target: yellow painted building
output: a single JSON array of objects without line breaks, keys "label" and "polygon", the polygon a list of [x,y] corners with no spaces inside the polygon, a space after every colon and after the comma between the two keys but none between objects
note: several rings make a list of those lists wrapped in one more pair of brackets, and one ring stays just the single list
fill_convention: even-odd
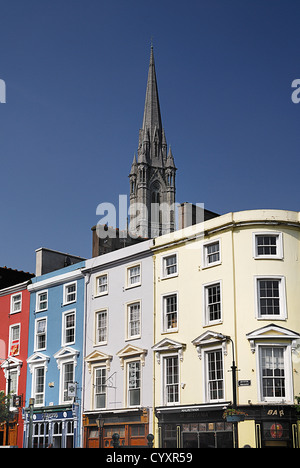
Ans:
[{"label": "yellow painted building", "polygon": [[[177,447],[298,447],[297,413],[294,405],[300,392],[300,213],[275,210],[257,210],[226,214],[193,226],[156,238],[153,246],[154,272],[154,377],[153,381],[155,417],[155,434],[156,447]],[[233,408],[243,420],[234,424],[224,417],[224,411]]]}]

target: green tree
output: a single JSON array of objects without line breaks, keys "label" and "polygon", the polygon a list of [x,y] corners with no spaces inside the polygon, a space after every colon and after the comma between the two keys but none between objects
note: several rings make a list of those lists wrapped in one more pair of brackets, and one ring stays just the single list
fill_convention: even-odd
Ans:
[{"label": "green tree", "polygon": [[6,394],[2,391],[0,391],[0,424],[9,420],[9,416],[10,412],[9,411],[10,399],[9,395],[4,395]]}]

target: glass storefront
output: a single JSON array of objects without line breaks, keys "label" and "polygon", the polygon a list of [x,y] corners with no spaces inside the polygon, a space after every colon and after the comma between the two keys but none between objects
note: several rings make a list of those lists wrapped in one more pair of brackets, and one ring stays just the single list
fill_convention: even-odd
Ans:
[{"label": "glass storefront", "polygon": [[192,408],[186,408],[182,407],[177,410],[172,410],[160,408],[156,413],[159,422],[160,446],[162,448],[233,448],[233,427],[232,423],[224,421],[223,417],[223,409],[219,408],[214,408],[211,410],[198,407]]},{"label": "glass storefront", "polygon": [[[39,412],[35,409],[32,420],[32,448],[45,448],[49,447],[58,448],[74,448],[79,445],[77,443],[78,435],[77,431],[78,423],[76,408],[70,409],[63,411],[57,409],[51,411],[47,408]],[[28,447],[30,444],[30,424],[29,413],[25,412],[24,437],[24,447]]]}]

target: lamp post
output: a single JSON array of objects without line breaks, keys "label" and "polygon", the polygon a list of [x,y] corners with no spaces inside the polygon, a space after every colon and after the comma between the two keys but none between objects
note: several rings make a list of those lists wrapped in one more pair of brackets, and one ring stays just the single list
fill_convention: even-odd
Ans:
[{"label": "lamp post", "polygon": [[[232,346],[232,363],[231,367],[232,373],[232,395],[233,399],[232,404],[233,408],[236,409],[237,405],[237,368],[235,360],[235,356],[234,343],[231,337],[227,335],[224,335],[220,333],[216,333],[215,335],[217,339],[223,340],[226,341],[230,341]],[[233,422],[234,428],[234,447],[238,449],[238,422]]]},{"label": "lamp post", "polygon": [[104,423],[104,419],[100,413],[97,419],[96,420],[97,425],[99,430],[99,448],[102,448],[102,440]]},{"label": "lamp post", "polygon": [[32,448],[32,444],[33,428],[33,410],[35,402],[35,400],[34,398],[30,398],[29,401],[29,424],[28,443],[28,448]]},{"label": "lamp post", "polygon": [[7,396],[8,414],[8,418],[6,422],[6,444],[8,447],[9,443],[9,422],[11,413],[10,412],[10,399],[11,383],[10,364],[8,360],[7,361],[8,364],[7,369]]}]

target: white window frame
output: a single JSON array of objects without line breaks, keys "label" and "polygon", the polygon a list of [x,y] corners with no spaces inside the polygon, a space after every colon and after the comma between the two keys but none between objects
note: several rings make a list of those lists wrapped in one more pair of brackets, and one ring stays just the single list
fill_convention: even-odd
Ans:
[{"label": "white window frame", "polygon": [[[286,298],[285,277],[283,276],[270,275],[266,276],[254,276],[255,286],[255,292],[256,314],[256,318],[259,320],[285,320],[287,317]],[[259,289],[259,285],[260,281],[269,281],[267,280],[274,281],[279,281],[279,304],[280,314],[276,315],[274,314],[261,314],[261,307]]]},{"label": "white window frame", "polygon": [[[203,375],[204,390],[205,400],[206,402],[211,403],[221,402],[225,401],[225,378],[224,365],[225,367],[224,358],[224,349],[220,346],[212,346],[204,350],[203,351],[204,358]],[[212,399],[210,398],[209,379],[209,368],[208,355],[212,353],[217,353],[215,352],[220,352],[222,357],[222,370],[223,380],[222,378],[223,386],[223,398]]]},{"label": "white window frame", "polygon": [[[221,323],[223,322],[223,318],[222,289],[222,280],[218,280],[213,282],[207,283],[203,285],[203,320],[204,326],[216,324]],[[208,289],[212,287],[217,285],[219,285],[220,291],[220,318],[215,320],[210,320],[210,316],[208,300]]]},{"label": "white window frame", "polygon": [[[106,383],[108,378],[107,371],[108,370],[106,365],[95,365],[93,368],[93,385],[94,389],[93,394],[93,409],[97,410],[98,409],[106,409],[107,407],[107,385]],[[102,371],[105,370],[105,380],[104,385],[100,385],[105,387],[105,391],[103,392],[99,392],[99,395],[105,395],[105,405],[103,406],[97,406],[96,403],[97,397],[96,399],[97,394],[96,392],[97,388],[96,381],[96,375],[98,370]]]},{"label": "white window frame", "polygon": [[[166,255],[165,254],[162,258],[162,263],[161,267],[162,275],[162,279],[165,279],[174,277],[178,276],[178,254],[177,252],[173,252]],[[175,257],[175,262],[172,264],[168,266],[167,265],[167,260],[172,257]],[[172,268],[175,267],[176,271],[172,272],[173,273],[168,273],[168,268]]]},{"label": "white window frame", "polygon": [[[18,367],[14,367],[9,369],[10,387],[10,392],[11,396],[10,401],[10,408],[13,407],[13,400],[12,396],[14,395],[18,395],[18,391],[19,377],[20,373]],[[6,381],[6,393],[8,390],[8,378]]]},{"label": "white window frame", "polygon": [[[45,402],[45,398],[46,370],[46,366],[44,365],[34,365],[33,369],[32,388],[32,395],[35,400],[35,402],[34,406],[39,407],[40,407],[44,406]],[[37,378],[37,372],[39,369],[43,369],[43,391],[38,393],[39,397],[41,394],[42,398],[42,402],[37,403],[37,394],[36,390]]]},{"label": "white window frame", "polygon": [[[72,365],[73,367],[73,379],[67,383],[71,382],[70,383],[75,381],[75,369],[76,365],[73,359],[69,360],[66,360],[61,363],[60,370],[60,377],[61,381],[60,390],[60,404],[65,404],[74,402],[73,401],[73,397],[71,397],[68,401],[67,396],[67,390],[65,390],[65,383],[66,366],[68,365]],[[65,391],[66,393],[66,400],[64,397]]]},{"label": "white window frame", "polygon": [[[10,356],[16,356],[20,354],[21,335],[21,325],[20,323],[16,323],[9,326],[9,344],[8,355]],[[19,351],[13,354],[13,355],[11,354],[11,350],[13,343],[13,342],[17,342],[18,350]],[[18,339],[12,339],[12,333],[14,328],[17,329],[18,329]]]},{"label": "white window frame", "polygon": [[[162,333],[167,333],[178,332],[179,326],[179,296],[178,292],[170,292],[170,293],[162,295]],[[176,296],[176,311],[171,312],[176,314],[176,327],[174,327],[168,328],[168,319],[166,307],[167,307],[167,298],[171,297],[172,296]]]},{"label": "white window frame", "polygon": [[[181,387],[180,382],[180,360],[178,352],[173,354],[167,354],[163,356],[162,361],[162,401],[164,406],[172,406],[180,404],[180,397],[181,399],[180,391]],[[176,401],[168,402],[167,400],[168,398],[167,385],[171,385],[171,384],[167,384],[167,360],[169,359],[173,359],[175,358],[177,359],[178,377],[178,381],[172,384],[172,385],[176,386],[177,384],[178,390],[178,397]]]},{"label": "white window frame", "polygon": [[[202,259],[203,269],[212,267],[218,265],[220,265],[222,261],[221,258],[221,239],[217,239],[211,240],[207,242],[205,242],[202,246]],[[208,248],[214,244],[218,244],[219,246],[218,255],[219,253],[219,259],[211,262],[209,262],[209,259]],[[215,253],[210,255],[215,255],[216,253],[215,251]]]},{"label": "white window frame", "polygon": [[[109,278],[109,276],[107,272],[103,272],[103,273],[97,275],[95,279],[95,297],[103,296],[108,294]],[[99,279],[106,277],[106,284],[105,282],[106,287],[105,290],[101,291],[99,291]]]},{"label": "white window frame", "polygon": [[[291,345],[286,343],[279,343],[261,342],[255,344],[256,350],[257,368],[259,377],[257,382],[258,388],[258,398],[259,402],[263,403],[267,402],[274,403],[276,402],[293,403],[294,398],[293,394],[292,371],[292,366]],[[285,389],[285,397],[263,397],[263,383],[261,359],[261,348],[269,348],[282,348],[283,350],[284,369]]]},{"label": "white window frame", "polygon": [[[10,304],[10,314],[13,314],[18,313],[22,311],[22,292],[17,292],[19,293],[13,294],[11,295]],[[14,307],[16,303],[19,303],[19,307],[18,310],[14,310]],[[20,300],[18,301],[16,301],[17,296],[20,296]]]},{"label": "white window frame", "polygon": [[[61,340],[62,346],[69,346],[75,343],[76,339],[76,309],[71,309],[73,310],[70,310],[63,312],[62,317],[62,342]],[[66,341],[66,329],[67,331],[66,324],[66,320],[68,315],[70,315],[73,314],[74,316],[74,340],[69,342]]]},{"label": "white window frame", "polygon": [[[35,331],[34,346],[34,350],[35,352],[39,351],[46,350],[47,346],[47,317],[42,317],[35,320]],[[42,322],[40,321],[44,321],[46,322],[45,329],[45,345],[43,348],[39,348],[37,344],[38,339],[38,335],[37,331],[38,327],[38,322]]]},{"label": "white window frame", "polygon": [[[77,281],[74,281],[64,284],[63,289],[63,305],[67,305],[73,303],[77,301]],[[75,290],[76,291],[68,292],[68,287],[75,285]],[[75,295],[75,299],[73,299],[69,300],[67,297],[71,295]]]},{"label": "white window frame", "polygon": [[[36,293],[36,312],[43,312],[47,310],[48,310],[48,290],[44,290]],[[40,301],[40,297],[45,294],[46,294],[47,297],[46,300],[42,301]],[[45,303],[44,302],[46,303],[46,307],[44,308],[42,308],[40,307],[41,303]]]},{"label": "white window frame", "polygon": [[[283,259],[283,237],[282,232],[266,231],[262,232],[254,232],[253,235],[253,255],[254,259]],[[259,254],[258,251],[257,239],[259,236],[270,237],[276,237],[276,254]]]},{"label": "white window frame", "polygon": [[[142,328],[142,305],[141,300],[137,300],[126,304],[126,338],[127,340],[131,340],[141,338]],[[138,320],[134,320],[139,322],[139,333],[135,335],[131,333],[131,321],[132,323],[131,316],[131,307],[132,307],[138,304],[139,306],[139,316]]]},{"label": "white window frame", "polygon": [[[141,263],[136,263],[138,264],[131,265],[126,268],[126,287],[127,289],[132,288],[139,286],[141,286],[142,281],[142,277],[141,276],[142,272]],[[131,271],[136,268],[139,268],[139,272],[138,275],[132,276],[131,275]],[[138,281],[131,283],[132,278],[138,278]]]},{"label": "white window frame", "polygon": [[[126,403],[125,403],[127,407],[140,407],[142,403],[142,364],[141,359],[137,358],[133,359],[126,359],[126,400],[125,398]],[[134,363],[138,363],[139,367],[139,375],[140,373],[139,380],[139,387],[136,387],[131,390],[139,390],[139,404],[135,404],[131,405],[130,402],[130,398],[129,391],[130,393],[129,380],[129,366]]]},{"label": "white window frame", "polygon": [[[95,313],[95,331],[94,342],[95,346],[107,344],[108,340],[108,322],[109,324],[108,315],[108,309],[106,308],[104,309],[96,310]],[[101,328],[105,328],[106,329],[105,336],[106,334],[106,339],[101,341],[100,342],[98,338],[99,336],[99,329],[98,325],[99,323],[99,319],[98,319],[100,314],[106,314],[106,326]]]}]

